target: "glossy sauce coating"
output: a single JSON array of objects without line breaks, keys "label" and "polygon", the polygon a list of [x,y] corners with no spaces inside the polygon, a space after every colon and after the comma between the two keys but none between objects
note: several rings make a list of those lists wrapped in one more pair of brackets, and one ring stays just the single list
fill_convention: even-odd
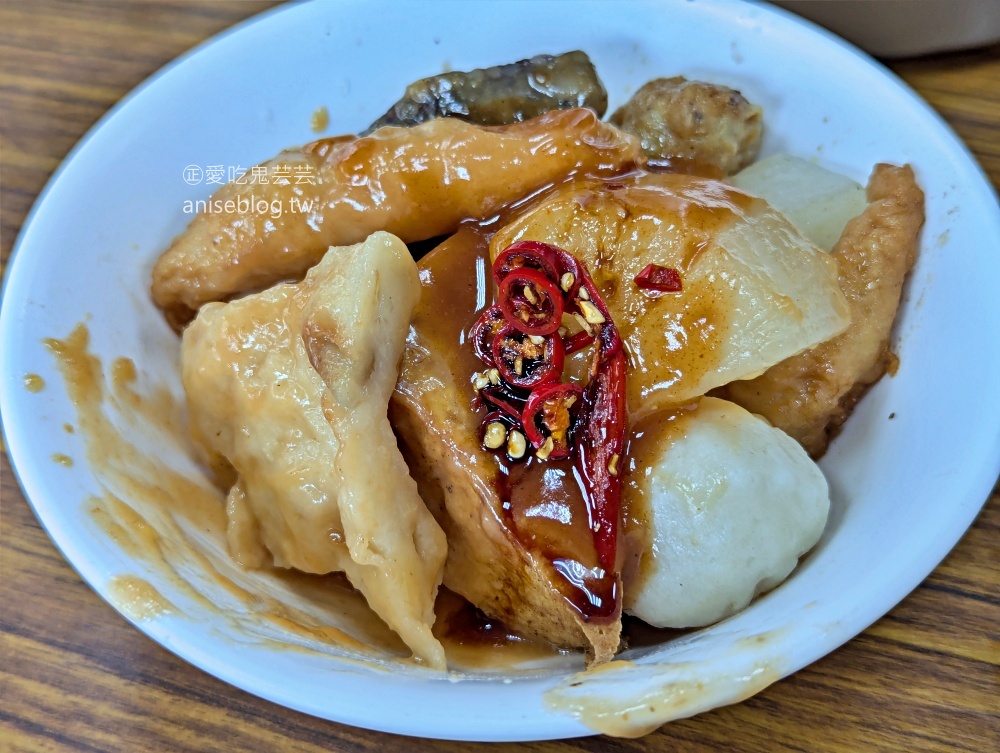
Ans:
[{"label": "glossy sauce coating", "polygon": [[[755,200],[715,182],[668,174],[642,174],[609,180],[591,180],[566,186],[532,212],[526,213],[498,233],[491,244],[491,256],[516,240],[533,239],[560,245],[580,257],[588,265],[624,341],[629,360],[628,404],[631,413],[640,413],[651,400],[668,402],[698,393],[702,379],[718,366],[729,323],[727,313],[731,307],[725,286],[715,279],[703,279],[692,272],[704,253],[712,249],[720,233],[739,219]],[[651,262],[679,270],[685,287],[679,294],[639,290],[633,279]]]},{"label": "glossy sauce coating", "polygon": [[[587,507],[571,460],[539,461],[533,458],[517,463],[510,462],[503,452],[480,451],[491,469],[490,480],[502,508],[499,512],[522,545],[544,556],[553,566],[553,579],[563,595],[585,619],[606,619],[615,609],[615,576],[598,569]],[[486,367],[474,354],[468,334],[482,310],[493,304],[495,295],[489,253],[489,237],[497,222],[487,227],[468,225],[421,261],[425,300],[434,300],[435,306],[418,308],[413,324],[426,344],[447,359],[456,383],[463,386],[468,408],[464,418],[471,427],[478,427],[490,409],[471,387],[472,374]]]},{"label": "glossy sauce coating", "polygon": [[40,392],[45,386],[45,381],[41,376],[33,373],[24,375],[23,382],[24,387],[28,392],[35,393]]},{"label": "glossy sauce coating", "polygon": [[646,499],[640,479],[663,455],[665,445],[671,441],[681,423],[680,419],[693,415],[697,411],[698,403],[694,402],[671,410],[662,410],[651,414],[631,427],[623,473],[623,534],[625,558],[622,574],[623,586],[626,592],[641,585],[648,572],[649,559],[644,556],[649,550],[651,542],[648,522],[651,518],[650,501]]},{"label": "glossy sauce coating", "polygon": [[[278,281],[299,278],[324,255],[328,247],[355,244],[382,229],[409,243],[452,232],[467,218],[484,219],[535,190],[573,175],[616,175],[630,168],[639,156],[637,140],[600,120],[590,109],[553,111],[523,123],[493,128],[477,127],[452,118],[442,118],[409,128],[384,128],[369,136],[326,138],[281,154],[261,166],[270,171],[279,166],[307,179],[274,179],[265,184],[227,184],[210,200],[220,211],[201,211],[160,257],[153,269],[152,296],[175,326],[185,323],[202,304],[265,288]],[[248,208],[250,197],[266,208],[263,212]]]},{"label": "glossy sauce coating", "polygon": [[495,669],[520,663],[544,659],[569,652],[557,648],[546,642],[527,638],[510,629],[501,621],[491,618],[464,599],[446,588],[441,587],[435,607],[437,619],[433,632],[445,649],[450,665],[470,669]]}]

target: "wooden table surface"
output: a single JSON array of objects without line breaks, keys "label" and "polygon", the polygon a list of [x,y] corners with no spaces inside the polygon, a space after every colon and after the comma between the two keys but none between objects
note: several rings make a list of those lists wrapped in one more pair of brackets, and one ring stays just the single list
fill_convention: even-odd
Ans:
[{"label": "wooden table surface", "polygon": [[[360,730],[308,717],[250,696],[181,661],[134,629],[84,584],[51,543],[24,500],[3,453],[0,577],[0,751],[237,751],[486,750],[484,746],[418,740]],[[988,506],[954,551],[912,595],[866,632],[836,652],[746,702],[671,724],[643,739],[628,741],[599,737],[563,742],[494,746],[492,750],[587,751],[661,750],[682,751],[863,751],[1000,750],[1000,496],[995,488]],[[0,171],[3,261],[40,189],[74,143],[118,99],[167,62],[209,36],[273,4],[269,2],[123,2],[6,0],[0,7]],[[891,66],[944,115],[977,155],[995,186],[1000,184],[1000,46],[990,49],[898,63]]]}]

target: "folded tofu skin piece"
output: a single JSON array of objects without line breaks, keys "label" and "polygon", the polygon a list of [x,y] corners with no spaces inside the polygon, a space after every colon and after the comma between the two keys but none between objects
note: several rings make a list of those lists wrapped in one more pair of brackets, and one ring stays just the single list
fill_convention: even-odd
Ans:
[{"label": "folded tofu skin piece", "polygon": [[[194,438],[212,456],[225,458],[239,476],[228,497],[229,547],[234,558],[250,568],[267,564],[314,573],[344,572],[378,615],[399,634],[418,660],[441,670],[446,666],[443,649],[431,632],[435,596],[442,577],[447,545],[442,531],[422,501],[398,451],[385,415],[412,312],[421,292],[416,267],[405,245],[391,234],[379,232],[357,246],[332,248],[299,284],[282,284],[231,302],[207,304],[183,333],[182,372]],[[323,371],[322,377],[310,361],[310,354]],[[333,390],[324,384],[323,376],[335,382]]]},{"label": "folded tofu skin piece", "polygon": [[637,565],[624,585],[625,611],[656,627],[683,628],[709,625],[742,610],[755,596],[776,586],[792,572],[800,556],[813,547],[823,532],[829,509],[828,485],[822,473],[797,442],[732,402],[706,397],[689,407],[653,414],[634,428],[623,491],[631,514],[645,520],[647,538]]},{"label": "folded tofu skin piece", "polygon": [[[775,363],[839,334],[849,323],[848,305],[838,286],[836,263],[812,244],[767,203],[719,181],[678,174],[640,174],[625,178],[568,185],[500,230],[491,241],[492,258],[515,241],[533,240],[551,243],[574,254],[589,267],[626,345],[629,360],[628,405],[633,421],[664,407],[683,403],[731,381],[756,376]],[[657,293],[639,288],[633,280],[650,262],[680,271],[683,287],[680,293]]]},{"label": "folded tofu skin piece", "polygon": [[609,661],[618,648],[620,631],[620,585],[617,575],[599,568],[587,506],[575,477],[572,459],[511,463],[503,453],[485,450],[480,426],[487,410],[475,391],[471,375],[483,369],[469,341],[469,332],[483,310],[493,303],[487,233],[467,226],[420,261],[424,291],[415,313],[395,394],[390,404],[390,418],[423,497],[447,534],[449,551],[444,584],[514,630],[565,647],[585,649],[593,661]]}]

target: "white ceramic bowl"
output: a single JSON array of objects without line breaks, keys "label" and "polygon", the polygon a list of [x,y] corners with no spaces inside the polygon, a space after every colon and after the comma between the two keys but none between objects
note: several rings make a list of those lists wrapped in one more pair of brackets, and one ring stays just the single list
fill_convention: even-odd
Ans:
[{"label": "white ceramic bowl", "polygon": [[[995,195],[966,149],[932,111],[895,78],[831,35],[770,7],[715,0],[692,3],[428,3],[351,2],[289,6],[253,19],[178,60],[122,101],[78,145],[48,185],[23,229],[8,271],[0,325],[4,374],[0,389],[7,445],[26,495],[56,544],[89,584],[120,607],[114,576],[140,576],[180,609],[161,614],[131,610],[138,628],[195,665],[241,688],[298,710],[350,724],[411,735],[478,740],[542,739],[586,734],[592,730],[564,709],[654,707],[650,720],[686,715],[737,699],[833,650],[885,613],[929,573],[970,525],[997,476],[1000,456],[1000,402],[993,399],[1000,362],[1000,219]],[[616,107],[649,77],[680,74],[735,86],[766,109],[766,154],[781,150],[814,158],[863,182],[875,161],[912,162],[927,193],[927,217],[920,257],[908,288],[896,338],[902,368],[869,393],[822,463],[833,490],[833,511],[823,540],[789,581],[731,620],[665,644],[628,653],[636,669],[590,676],[572,689],[566,681],[580,660],[555,662],[531,672],[441,676],[398,664],[382,667],[318,648],[288,632],[255,633],[253,612],[226,615],[228,596],[193,564],[185,573],[209,598],[205,604],[192,597],[142,550],[129,554],[96,527],[84,501],[115,481],[84,461],[83,436],[62,431],[77,418],[42,338],[64,336],[86,319],[94,351],[107,365],[117,356],[131,356],[139,369],[139,388],[162,382],[178,396],[177,342],[146,297],[151,262],[185,223],[184,200],[207,197],[211,187],[184,183],[185,166],[248,166],[293,144],[311,140],[310,115],[320,104],[330,108],[330,133],[356,131],[378,116],[411,80],[450,66],[461,69],[576,48],[592,55]],[[145,456],[197,474],[180,445],[140,437],[135,434]],[[24,390],[23,377],[40,374],[49,387],[35,395]],[[589,716],[589,722],[614,731],[621,718]],[[71,469],[52,463],[53,452],[76,459]],[[193,538],[217,555],[220,544]]]}]

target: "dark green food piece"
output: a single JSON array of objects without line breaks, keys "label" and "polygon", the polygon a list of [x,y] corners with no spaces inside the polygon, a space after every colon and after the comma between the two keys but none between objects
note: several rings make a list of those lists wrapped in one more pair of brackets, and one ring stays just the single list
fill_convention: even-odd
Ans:
[{"label": "dark green food piece", "polygon": [[367,134],[383,126],[412,126],[439,117],[456,117],[480,125],[503,125],[523,121],[552,110],[580,107],[589,107],[602,117],[607,107],[607,94],[589,57],[581,51],[573,51],[558,56],[540,55],[514,63],[466,72],[451,72],[419,80],[409,85],[403,97],[362,133]]}]

